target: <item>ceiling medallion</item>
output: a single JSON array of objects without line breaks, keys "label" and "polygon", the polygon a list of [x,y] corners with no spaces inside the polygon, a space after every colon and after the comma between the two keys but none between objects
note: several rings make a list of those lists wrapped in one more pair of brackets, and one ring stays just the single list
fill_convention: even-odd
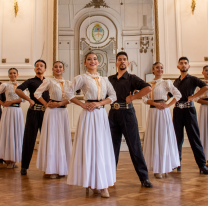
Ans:
[{"label": "ceiling medallion", "polygon": [[90,3],[86,4],[87,5],[83,8],[89,8],[94,6],[94,8],[100,8],[101,6],[106,8],[110,8],[105,2],[104,0],[92,0]]}]

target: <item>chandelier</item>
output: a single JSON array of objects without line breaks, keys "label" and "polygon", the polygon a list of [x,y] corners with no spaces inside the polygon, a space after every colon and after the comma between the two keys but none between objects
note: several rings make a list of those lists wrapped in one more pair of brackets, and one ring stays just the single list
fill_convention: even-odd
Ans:
[{"label": "chandelier", "polygon": [[110,8],[105,2],[104,0],[92,0],[90,3],[86,4],[87,5],[83,8],[89,8],[94,6],[94,8],[100,8],[101,6],[106,8]]}]

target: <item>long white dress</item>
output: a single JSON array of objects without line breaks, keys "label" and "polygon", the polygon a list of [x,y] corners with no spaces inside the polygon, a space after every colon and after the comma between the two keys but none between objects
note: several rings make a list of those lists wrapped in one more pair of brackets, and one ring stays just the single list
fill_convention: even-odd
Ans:
[{"label": "long white dress", "polygon": [[[208,105],[200,105],[199,113],[198,116],[198,120],[200,135],[201,142],[204,149],[204,153],[205,153],[206,160],[208,160]],[[203,99],[208,98],[208,91],[207,91],[199,97],[194,100],[195,101],[197,102],[200,98]],[[196,91],[194,92],[196,93],[198,92],[200,88],[197,87]],[[203,81],[207,84],[208,84],[208,81]]]},{"label": "long white dress", "polygon": [[[162,110],[155,108],[150,108],[147,119],[147,125],[145,133],[144,142],[144,147],[143,151],[147,166],[148,170],[154,173],[166,173],[171,172],[173,168],[180,166],[179,154],[178,149],[176,137],[173,125],[172,119],[169,108],[166,108]],[[170,80],[165,80],[161,79],[155,80],[151,83],[155,84],[154,88],[151,93],[143,97],[144,104],[148,100],[152,100],[154,94],[154,100],[167,100],[167,93],[170,92],[177,101],[182,97],[180,93]]]},{"label": "long white dress", "polygon": [[[75,185],[100,189],[108,188],[109,186],[113,186],[116,181],[116,167],[115,158],[111,135],[107,114],[105,108],[100,108],[90,112],[84,109],[82,111],[79,117],[74,140],[71,160],[69,169],[69,173],[67,181],[67,184],[71,185]],[[102,77],[98,75],[92,75],[88,73],[75,77],[69,90],[66,95],[67,95],[69,100],[74,98],[74,92],[79,89],[83,90],[84,96],[84,100],[96,100],[101,98],[101,93],[99,90],[93,77],[99,77],[99,81],[101,85],[102,89],[102,99],[105,99],[107,94],[112,103],[117,100],[115,91],[112,86],[107,77]]]},{"label": "long white dress", "polygon": [[[72,149],[71,134],[70,129],[69,118],[67,108],[46,108],[44,115],[40,137],[38,153],[36,166],[47,174],[52,174],[67,175],[69,166]],[[51,100],[59,101],[63,101],[63,96],[62,89],[60,85],[59,80],[54,78],[49,79],[45,79],[35,92],[34,95],[38,100],[41,97],[43,92],[49,90],[49,95]],[[69,88],[70,82],[64,80],[64,91]]]},{"label": "long white dress", "polygon": [[[23,115],[21,107],[4,107],[3,110],[1,119],[0,124],[0,159],[2,159],[10,161],[17,162],[21,161],[22,147],[24,131],[24,122]],[[11,82],[7,82],[9,83],[4,83],[0,85],[0,93],[1,93],[5,92],[6,100],[6,101],[10,101],[21,98],[15,93],[14,84]],[[24,93],[27,94],[26,90]],[[18,84],[18,82],[16,86],[20,85]]]}]

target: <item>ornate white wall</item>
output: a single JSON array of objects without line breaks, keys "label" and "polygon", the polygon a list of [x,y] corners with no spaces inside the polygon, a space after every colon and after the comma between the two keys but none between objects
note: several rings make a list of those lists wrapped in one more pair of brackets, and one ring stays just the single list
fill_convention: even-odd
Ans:
[{"label": "ornate white wall", "polygon": [[[1,79],[8,79],[7,74],[8,68],[15,67],[19,70],[20,78],[25,79],[35,75],[33,70],[35,61],[40,58],[45,60],[48,64],[47,76],[51,76],[52,61],[53,47],[53,1],[49,0],[18,0],[19,9],[16,18],[14,12],[14,0],[0,0],[0,73]],[[29,63],[25,63],[25,58],[29,58]],[[6,63],[2,63],[2,59],[6,59]]]}]

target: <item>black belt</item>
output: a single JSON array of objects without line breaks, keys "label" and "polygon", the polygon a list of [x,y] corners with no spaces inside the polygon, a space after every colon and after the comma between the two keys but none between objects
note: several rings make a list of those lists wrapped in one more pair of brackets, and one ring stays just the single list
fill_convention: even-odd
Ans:
[{"label": "black belt", "polygon": [[[58,103],[62,101],[50,100],[52,102],[57,102]],[[66,108],[66,105],[62,106],[56,108]]]},{"label": "black belt", "polygon": [[194,102],[193,101],[189,102],[185,101],[179,101],[181,102],[176,102],[175,107],[177,107],[181,109],[187,108],[194,107]]},{"label": "black belt", "polygon": [[15,103],[9,106],[10,107],[20,107],[20,103]]},{"label": "black belt", "polygon": [[125,103],[120,103],[116,102],[112,104],[111,105],[111,109],[116,109],[117,110],[124,109],[128,109],[133,108],[133,104],[131,103],[129,104]]},{"label": "black belt", "polygon": [[[165,103],[165,100],[154,100],[154,102],[159,103]],[[151,105],[150,104],[150,108],[157,108],[155,106]]]},{"label": "black belt", "polygon": [[[86,102],[101,102],[98,100],[86,100]],[[101,106],[94,108],[97,109],[104,108],[104,105],[101,105]],[[101,101],[102,101],[102,100],[101,99]]]},{"label": "black belt", "polygon": [[38,104],[34,104],[34,105],[29,107],[29,109],[37,111],[45,111],[45,109],[46,109],[44,105]]}]

